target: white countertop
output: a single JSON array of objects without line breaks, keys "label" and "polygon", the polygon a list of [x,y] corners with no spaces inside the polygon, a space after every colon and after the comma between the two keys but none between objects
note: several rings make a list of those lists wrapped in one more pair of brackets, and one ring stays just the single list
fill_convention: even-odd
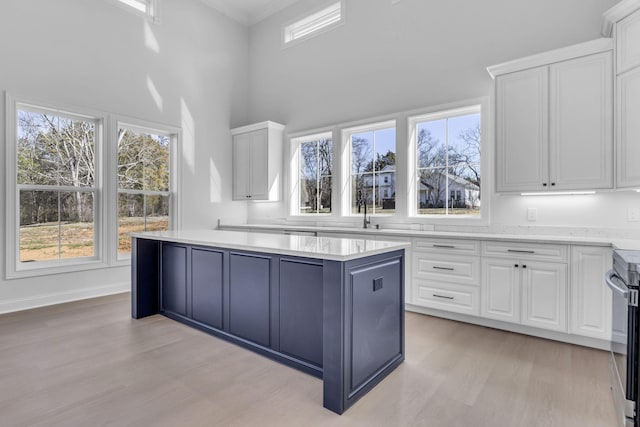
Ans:
[{"label": "white countertop", "polygon": [[282,231],[308,231],[315,232],[361,234],[365,237],[369,235],[378,239],[385,236],[404,237],[408,239],[415,237],[431,237],[488,240],[507,240],[516,242],[574,244],[594,246],[611,246],[616,249],[640,250],[640,240],[636,239],[573,236],[569,235],[508,234],[494,233],[426,231],[399,229],[351,228],[347,227],[315,226],[301,226],[270,224],[249,224],[235,225],[228,224],[221,227],[228,229],[255,231],[265,230]]},{"label": "white countertop", "polygon": [[345,261],[407,248],[410,246],[410,241],[402,242],[394,241],[372,240],[365,238],[357,239],[334,237],[322,237],[251,232],[212,230],[185,230],[181,231],[167,231],[136,233],[131,233],[132,237],[230,249],[260,252],[338,261]]}]

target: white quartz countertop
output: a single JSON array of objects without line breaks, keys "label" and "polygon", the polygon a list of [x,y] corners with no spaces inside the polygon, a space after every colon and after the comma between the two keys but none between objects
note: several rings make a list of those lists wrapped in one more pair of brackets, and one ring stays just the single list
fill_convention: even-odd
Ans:
[{"label": "white quartz countertop", "polygon": [[347,227],[315,226],[301,226],[270,224],[252,224],[232,225],[222,225],[222,229],[256,231],[266,230],[279,231],[305,231],[323,233],[339,233],[360,234],[364,236],[371,236],[377,239],[384,239],[384,236],[403,237],[410,239],[414,237],[419,238],[448,238],[490,240],[504,240],[516,242],[572,244],[595,246],[611,246],[616,249],[640,250],[640,240],[636,239],[597,237],[590,237],[563,235],[519,234],[489,233],[470,232],[426,231],[399,229],[351,228]]},{"label": "white quartz countertop", "polygon": [[188,244],[208,246],[220,248],[260,252],[338,261],[345,261],[407,248],[410,246],[410,241],[403,242],[395,241],[373,240],[365,238],[359,239],[332,237],[322,237],[238,231],[204,230],[183,230],[181,231],[167,231],[136,233],[131,233],[132,237]]}]

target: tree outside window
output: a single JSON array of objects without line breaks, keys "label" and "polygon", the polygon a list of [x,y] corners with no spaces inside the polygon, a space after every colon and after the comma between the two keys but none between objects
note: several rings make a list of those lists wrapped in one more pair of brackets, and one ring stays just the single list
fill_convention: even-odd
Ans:
[{"label": "tree outside window", "polygon": [[303,215],[310,214],[326,214],[331,213],[332,181],[332,140],[330,136],[326,136],[308,140],[302,140],[299,144],[299,208],[298,213]]},{"label": "tree outside window", "polygon": [[129,233],[148,231],[161,231],[169,229],[170,195],[170,151],[171,135],[156,131],[119,126],[117,135],[118,153],[118,256],[129,254],[131,249]]},{"label": "tree outside window", "polygon": [[20,106],[17,111],[17,188],[19,195],[19,262],[53,261],[74,258],[95,257],[96,251],[95,211],[96,185],[96,131],[98,120],[42,109]]},{"label": "tree outside window", "polygon": [[480,168],[481,152],[481,130],[479,106],[461,114],[458,110],[449,115],[445,112],[434,114],[431,121],[428,116],[423,120],[417,121],[415,127],[417,151],[417,215],[454,215],[461,214],[473,216],[480,216],[481,188],[481,172]]}]

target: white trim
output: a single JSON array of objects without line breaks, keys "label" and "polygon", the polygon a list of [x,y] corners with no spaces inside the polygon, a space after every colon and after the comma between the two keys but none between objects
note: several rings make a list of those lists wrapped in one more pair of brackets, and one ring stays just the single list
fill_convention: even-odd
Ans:
[{"label": "white trim", "polygon": [[155,23],[160,23],[160,0],[108,0],[109,2],[122,9],[134,14],[145,18]]},{"label": "white trim", "polygon": [[605,37],[611,37],[614,24],[639,9],[640,9],[640,0],[622,0],[611,8],[603,13],[603,20],[601,34]]},{"label": "white trim", "polygon": [[480,169],[485,175],[488,170],[490,138],[490,132],[488,124],[489,108],[489,101],[487,97],[479,98],[431,107],[428,111],[424,111],[422,114],[412,115],[407,118],[408,141],[407,186],[408,184],[407,216],[411,221],[420,220],[427,220],[431,223],[446,224],[484,225],[488,224],[488,210],[487,206],[490,196],[487,179],[481,179],[481,186],[480,190],[484,203],[480,203],[480,215],[432,215],[418,214],[417,197],[417,136],[415,131],[417,123],[479,113],[480,117],[481,137],[481,148]]},{"label": "white trim", "polygon": [[130,282],[122,282],[104,286],[84,288],[70,291],[37,295],[34,297],[22,298],[0,301],[0,314],[8,313],[37,308],[80,300],[94,298],[104,296],[130,292]]},{"label": "white trim", "polygon": [[278,123],[270,121],[265,121],[263,122],[257,123],[239,127],[234,128],[230,131],[232,136],[245,133],[259,130],[268,129],[280,130],[281,131],[285,129],[285,125]]},{"label": "white trim", "polygon": [[[104,132],[108,114],[88,109],[25,99],[5,93],[6,121],[5,170],[6,199],[5,216],[5,278],[9,279],[84,270],[96,268],[102,268],[106,266],[103,249],[104,245],[104,217],[102,213],[102,203],[100,195],[103,184],[102,175],[102,152],[104,145]],[[90,121],[95,123],[95,145],[94,149],[95,157],[95,181],[93,187],[72,187],[74,191],[94,192],[94,256],[42,261],[34,263],[23,263],[19,261],[20,228],[19,223],[19,188],[34,188],[40,186],[24,185],[17,185],[17,111],[20,107],[28,111],[55,114],[61,117]],[[65,187],[49,186],[48,190],[57,191]]]},{"label": "white trim", "polygon": [[[110,231],[107,246],[110,259],[113,265],[130,265],[130,255],[118,255],[118,193],[135,194],[169,196],[169,230],[181,230],[181,208],[179,200],[181,191],[182,145],[182,132],[181,128],[120,115],[111,115],[111,132],[113,142],[110,147],[108,154],[110,158],[109,164],[113,175],[109,183],[109,200],[114,200],[108,213]],[[170,168],[169,177],[169,191],[131,190],[118,188],[118,178],[117,174],[118,158],[117,134],[120,127],[140,133],[150,133],[170,137]]]},{"label": "white trim", "polygon": [[609,38],[601,38],[594,40],[533,55],[491,66],[487,67],[487,70],[493,79],[500,75],[540,66],[548,65],[553,63],[611,50],[613,49],[613,40]]},{"label": "white trim", "polygon": [[345,0],[333,0],[316,9],[312,12],[282,25],[281,30],[281,44],[284,49],[343,25],[346,21],[346,5]]}]

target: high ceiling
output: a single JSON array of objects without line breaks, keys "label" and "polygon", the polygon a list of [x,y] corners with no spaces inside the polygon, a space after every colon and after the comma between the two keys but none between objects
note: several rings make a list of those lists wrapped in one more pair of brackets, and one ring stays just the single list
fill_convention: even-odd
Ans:
[{"label": "high ceiling", "polygon": [[205,3],[213,7],[222,13],[232,18],[245,25],[251,25],[256,23],[276,12],[300,0],[201,0]]}]

